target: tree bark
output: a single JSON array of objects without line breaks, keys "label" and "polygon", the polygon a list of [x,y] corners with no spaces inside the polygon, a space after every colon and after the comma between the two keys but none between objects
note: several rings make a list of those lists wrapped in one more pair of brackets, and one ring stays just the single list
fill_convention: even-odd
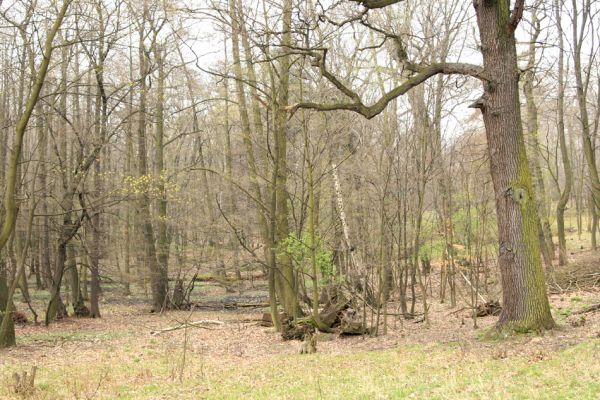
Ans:
[{"label": "tree bark", "polygon": [[495,194],[499,241],[499,263],[503,292],[503,308],[496,327],[519,331],[542,330],[554,327],[547,296],[543,271],[541,265],[535,197],[526,153],[521,120],[518,82],[519,76],[514,30],[516,26],[514,20],[515,14],[510,14],[509,0],[476,0],[475,6],[483,56],[485,74],[488,79],[484,84],[484,93],[480,105],[486,130],[492,179]]}]

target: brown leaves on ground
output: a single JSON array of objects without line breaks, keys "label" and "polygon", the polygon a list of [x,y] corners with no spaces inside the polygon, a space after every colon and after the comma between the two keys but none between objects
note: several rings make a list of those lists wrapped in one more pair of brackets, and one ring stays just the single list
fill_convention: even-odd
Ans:
[{"label": "brown leaves on ground", "polygon": [[[17,348],[1,351],[0,363],[17,365],[24,362],[47,366],[64,364],[78,360],[92,363],[102,349],[113,348],[117,353],[124,349],[179,348],[186,342],[186,349],[191,355],[221,359],[258,359],[297,353],[300,347],[300,341],[286,342],[271,328],[261,326],[262,310],[212,311],[174,311],[162,314],[150,314],[144,306],[106,304],[102,319],[81,319],[69,318],[47,327],[28,325],[17,328],[17,336],[20,344]],[[497,317],[490,316],[477,319],[478,329],[474,329],[470,310],[454,311],[446,305],[433,302],[430,312],[431,327],[427,329],[411,320],[405,320],[400,317],[388,317],[387,335],[374,336],[340,337],[319,343],[319,352],[333,354],[379,350],[416,344],[449,343],[458,343],[463,351],[481,352],[488,356],[500,345],[508,348],[508,356],[523,355],[539,358],[541,349],[549,353],[573,345],[588,337],[595,337],[600,330],[600,312],[587,312],[585,324],[570,324],[567,315],[588,305],[600,302],[600,292],[583,292],[566,295],[551,295],[551,302],[560,327],[539,337],[517,336],[498,343],[480,340],[481,332],[493,326]],[[171,326],[201,319],[219,320],[225,323],[207,329],[189,328],[165,333],[157,337],[151,336],[151,332]],[[384,332],[381,325],[379,332]]]}]

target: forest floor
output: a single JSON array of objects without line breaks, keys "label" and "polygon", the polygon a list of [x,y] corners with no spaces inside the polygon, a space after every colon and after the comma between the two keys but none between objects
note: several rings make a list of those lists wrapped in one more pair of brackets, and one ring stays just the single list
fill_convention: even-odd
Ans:
[{"label": "forest floor", "polygon": [[[47,327],[30,324],[17,327],[18,347],[0,351],[0,398],[63,399],[321,399],[377,399],[400,398],[455,399],[475,398],[490,399],[600,399],[600,312],[583,313],[585,321],[573,313],[600,302],[600,290],[594,288],[551,295],[552,310],[559,327],[540,336],[524,335],[492,340],[486,337],[497,317],[478,318],[479,329],[474,329],[469,310],[451,307],[433,300],[431,307],[431,326],[427,330],[422,323],[389,316],[388,333],[377,337],[350,337],[320,336],[317,355],[299,355],[299,341],[285,341],[271,328],[260,326],[262,309],[248,309],[209,311],[180,311],[151,315],[142,298],[122,298],[116,288],[105,290],[101,319],[66,319]],[[15,394],[13,375],[29,369],[37,365],[35,388],[31,393]],[[225,322],[210,329],[190,328],[154,335],[150,332],[205,318]],[[207,284],[200,288],[204,299],[217,300],[228,296],[221,288]],[[256,293],[263,293],[259,283],[255,293],[249,289],[244,292],[250,299]],[[20,310],[26,311],[25,304],[17,304]]]}]

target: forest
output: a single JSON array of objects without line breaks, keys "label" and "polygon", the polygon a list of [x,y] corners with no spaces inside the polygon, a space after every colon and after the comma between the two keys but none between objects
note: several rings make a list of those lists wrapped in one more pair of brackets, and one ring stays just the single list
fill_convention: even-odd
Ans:
[{"label": "forest", "polygon": [[600,395],[600,177],[596,160],[600,121],[600,0],[0,0],[0,399],[550,399],[598,399]]}]

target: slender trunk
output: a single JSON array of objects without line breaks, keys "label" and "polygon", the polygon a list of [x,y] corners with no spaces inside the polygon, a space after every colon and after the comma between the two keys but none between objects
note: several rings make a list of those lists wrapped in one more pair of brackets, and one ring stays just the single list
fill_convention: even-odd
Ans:
[{"label": "slender trunk", "polygon": [[[581,131],[582,145],[591,186],[590,188],[594,205],[596,210],[600,209],[600,179],[597,168],[595,159],[596,157],[591,135],[587,103],[587,88],[589,80],[589,74],[584,81],[581,59],[582,48],[587,28],[586,24],[590,15],[590,8],[587,0],[583,6],[581,12],[581,25],[578,24],[579,21],[578,0],[572,0],[572,42],[574,49],[573,53],[574,61],[574,70],[576,85],[576,95],[579,108],[579,119],[581,126]],[[596,249],[595,236],[595,232],[593,232],[594,241],[592,244],[593,249]]]},{"label": "slender trunk", "polygon": [[157,257],[160,279],[165,288],[168,284],[169,243],[168,230],[168,202],[166,188],[166,183],[167,177],[164,159],[164,114],[165,92],[164,49],[157,45],[155,53],[158,70],[158,83],[156,111],[156,123],[155,154],[157,186],[159,196],[157,209],[158,213],[157,230]]},{"label": "slender trunk", "polygon": [[[152,310],[159,313],[166,305],[167,288],[157,257],[151,211],[151,204],[150,195],[146,189],[140,194],[139,201],[139,216],[145,247],[145,262],[150,274],[151,289],[152,295]],[[148,8],[146,0],[144,0],[143,9],[143,19],[139,35],[139,56],[140,64],[139,68],[140,74],[138,130],[137,134],[138,144],[138,167],[139,179],[148,183],[150,180],[148,173],[146,143],[146,134],[147,92],[148,62],[146,49],[144,41],[145,33],[145,23],[148,17]]]},{"label": "slender trunk", "polygon": [[14,306],[13,297],[19,282],[19,277],[23,275],[25,271],[25,261],[30,244],[33,230],[33,221],[35,213],[35,209],[36,203],[33,195],[35,187],[35,178],[32,184],[32,198],[29,207],[26,236],[17,256],[16,274],[10,287],[6,298],[4,312],[0,312],[1,319],[0,328],[0,348],[15,346],[16,342],[13,319],[12,314],[14,310]]},{"label": "slender trunk", "polygon": [[527,130],[529,142],[529,150],[528,155],[532,175],[539,222],[538,228],[541,251],[546,265],[551,268],[554,255],[554,248],[550,226],[548,219],[548,211],[546,195],[545,184],[540,164],[540,148],[538,136],[538,109],[535,102],[534,91],[534,86],[536,62],[536,44],[541,31],[540,23],[537,17],[537,10],[534,9],[531,24],[533,27],[534,31],[530,41],[527,67],[527,71],[524,75],[524,82],[523,89],[526,100],[527,120]]},{"label": "slender trunk", "polygon": [[58,31],[69,6],[72,0],[64,0],[56,18],[56,19],[47,33],[44,44],[43,57],[25,105],[24,111],[19,118],[15,130],[15,136],[10,156],[5,184],[4,201],[5,216],[0,231],[0,252],[12,234],[17,215],[17,206],[15,197],[17,181],[17,169],[23,145],[23,141],[29,120],[36,105],[47,74],[53,50],[53,41]]},{"label": "slender trunk", "polygon": [[429,154],[432,135],[432,126],[425,100],[425,90],[423,86],[419,86],[412,90],[409,96],[415,128],[414,132],[416,145],[415,144],[416,188],[417,203],[414,211],[415,215],[413,250],[412,256],[413,282],[415,274],[417,279],[423,300],[423,309],[425,326],[429,326],[429,322],[426,286],[419,265],[419,260],[421,232],[424,208],[424,204],[426,184],[428,179],[426,169],[429,162]]},{"label": "slender trunk", "polygon": [[[279,76],[276,105],[274,112],[274,126],[275,156],[278,167],[278,173],[275,188],[277,194],[276,199],[277,203],[276,214],[276,242],[278,247],[289,237],[288,206],[287,177],[288,172],[287,163],[287,113],[284,107],[289,103],[289,87],[291,59],[290,55],[292,26],[292,0],[283,0],[283,21],[281,46],[283,53],[279,58]],[[289,315],[294,316],[300,311],[297,305],[297,286],[295,273],[291,258],[285,251],[279,251],[277,255],[279,270],[276,280],[278,284],[281,302],[285,312]]]}]

